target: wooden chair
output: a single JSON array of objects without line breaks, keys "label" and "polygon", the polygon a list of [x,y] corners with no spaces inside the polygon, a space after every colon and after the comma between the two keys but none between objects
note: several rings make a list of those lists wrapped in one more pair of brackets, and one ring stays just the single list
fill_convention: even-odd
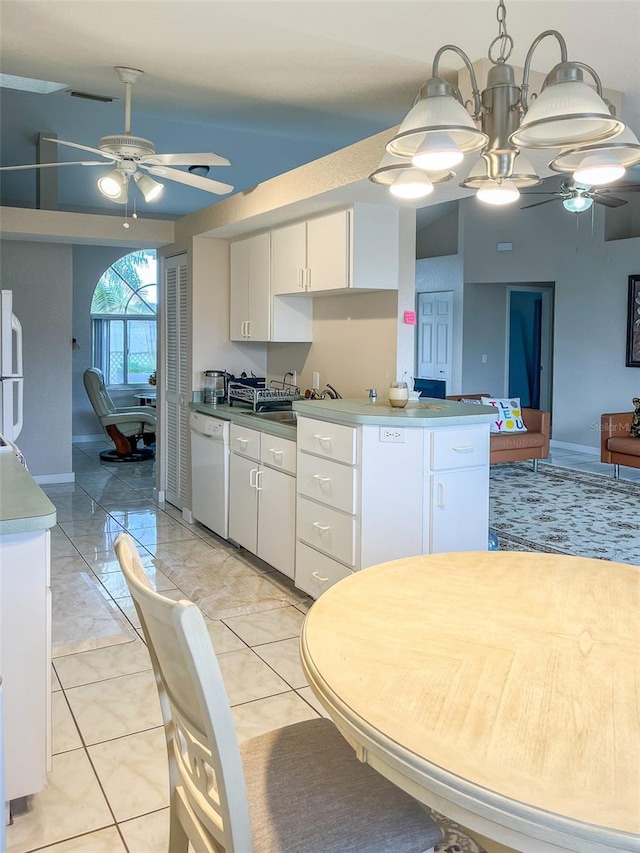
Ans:
[{"label": "wooden chair", "polygon": [[169,853],[187,853],[189,841],[197,853],[387,853],[428,853],[443,836],[439,828],[418,803],[359,760],[331,722],[322,718],[291,725],[252,739],[239,746],[221,673],[202,614],[194,603],[175,601],[153,592],[130,535],[121,533],[115,541],[115,550],[136,607],[151,658],[160,699],[168,749],[170,789],[170,822]]},{"label": "wooden chair", "polygon": [[[96,368],[88,368],[83,375],[84,386],[95,413],[105,433],[114,443],[116,449],[101,451],[100,458],[105,461],[132,462],[153,458],[155,451],[150,445],[155,443],[156,415],[153,407],[141,406],[122,408],[116,407],[106,388],[102,371]],[[136,444],[141,438],[145,446],[139,449]]]}]

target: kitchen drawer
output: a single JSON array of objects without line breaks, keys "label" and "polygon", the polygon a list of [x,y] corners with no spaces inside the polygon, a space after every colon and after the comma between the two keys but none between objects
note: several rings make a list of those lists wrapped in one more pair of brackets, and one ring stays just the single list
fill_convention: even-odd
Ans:
[{"label": "kitchen drawer", "polygon": [[356,548],[357,544],[356,536],[358,524],[354,517],[299,496],[297,502],[297,538],[326,554],[339,560],[350,566],[355,566],[357,562]]},{"label": "kitchen drawer", "polygon": [[296,474],[296,442],[265,433],[262,433],[260,453],[260,459],[266,465],[292,474]]},{"label": "kitchen drawer", "polygon": [[297,479],[299,493],[313,499],[345,512],[353,514],[357,512],[357,469],[340,463],[322,459],[306,453],[299,453]]},{"label": "kitchen drawer", "polygon": [[357,428],[304,417],[298,417],[297,439],[299,450],[352,465],[357,463]]},{"label": "kitchen drawer", "polygon": [[431,469],[437,470],[461,468],[488,465],[489,459],[489,438],[488,425],[479,425],[478,427],[446,428],[434,430],[431,435],[432,444],[431,449]]},{"label": "kitchen drawer", "polygon": [[318,598],[323,592],[338,581],[352,574],[351,570],[345,566],[318,552],[301,542],[297,542],[296,551],[295,585],[314,599]]},{"label": "kitchen drawer", "polygon": [[232,452],[259,461],[260,459],[260,453],[261,433],[255,430],[243,427],[232,423],[230,429],[230,443]]}]

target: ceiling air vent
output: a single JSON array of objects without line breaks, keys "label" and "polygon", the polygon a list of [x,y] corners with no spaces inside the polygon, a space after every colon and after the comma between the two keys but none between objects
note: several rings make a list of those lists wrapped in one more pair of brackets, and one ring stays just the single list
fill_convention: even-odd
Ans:
[{"label": "ceiling air vent", "polygon": [[114,101],[116,99],[113,97],[107,96],[75,90],[69,90],[70,96],[83,99],[95,101],[103,103],[109,103]]}]

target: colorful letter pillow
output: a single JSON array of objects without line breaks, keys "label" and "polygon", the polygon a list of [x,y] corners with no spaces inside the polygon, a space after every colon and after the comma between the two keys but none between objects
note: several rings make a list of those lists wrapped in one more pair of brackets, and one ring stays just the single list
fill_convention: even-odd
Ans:
[{"label": "colorful letter pillow", "polygon": [[490,433],[514,433],[528,431],[523,422],[519,398],[506,399],[482,397],[482,404],[494,406],[498,410],[496,420],[490,424]]}]

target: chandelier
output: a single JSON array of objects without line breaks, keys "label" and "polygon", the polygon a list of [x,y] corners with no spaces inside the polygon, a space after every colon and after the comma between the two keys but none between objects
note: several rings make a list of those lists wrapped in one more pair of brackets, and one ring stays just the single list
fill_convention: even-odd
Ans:
[{"label": "chandelier", "polygon": [[[455,178],[453,169],[463,161],[465,155],[477,152],[479,157],[461,186],[476,189],[478,198],[487,203],[499,205],[515,202],[519,197],[519,188],[538,185],[541,179],[521,149],[562,149],[548,165],[552,170],[572,173],[581,184],[600,185],[619,179],[628,167],[640,162],[640,142],[615,114],[612,106],[603,99],[601,81],[596,71],[583,62],[568,61],[566,40],[557,30],[545,30],[533,41],[526,55],[521,84],[516,85],[514,69],[508,62],[514,43],[507,30],[505,0],[499,0],[497,11],[499,33],[489,46],[488,57],[491,64],[485,89],[480,92],[471,60],[460,47],[450,44],[440,47],[434,57],[431,77],[425,84],[395,135],[387,144],[385,154],[377,170],[369,176],[373,182],[387,186],[392,194],[401,199],[420,199],[433,192],[434,185]],[[529,80],[532,57],[539,44],[548,37],[557,39],[561,60],[546,76],[540,94],[529,101]],[[453,51],[462,59],[469,73],[472,95],[469,112],[458,89],[438,75],[441,58],[446,51]],[[595,90],[583,80],[585,72],[591,77]]]}]

